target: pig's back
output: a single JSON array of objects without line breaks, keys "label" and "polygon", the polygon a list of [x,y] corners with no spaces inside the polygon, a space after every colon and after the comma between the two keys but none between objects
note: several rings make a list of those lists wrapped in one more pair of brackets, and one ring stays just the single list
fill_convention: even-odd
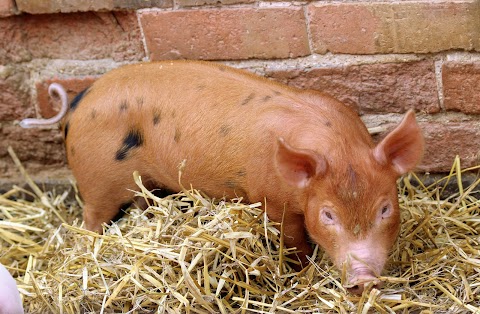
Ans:
[{"label": "pig's back", "polygon": [[163,137],[169,136],[178,142],[184,133],[181,129],[190,127],[201,129],[205,136],[214,136],[210,132],[217,127],[215,136],[238,134],[234,129],[253,125],[263,112],[268,112],[285,105],[288,97],[295,95],[295,91],[260,77],[221,65],[199,62],[176,61],[148,63],[125,66],[107,73],[98,80],[84,94],[83,98],[67,118],[72,136],[75,129],[83,134],[97,132],[100,128],[104,131],[116,131],[120,128],[140,126],[147,132],[163,133]]},{"label": "pig's back", "polygon": [[[68,116],[69,133],[66,139],[67,154],[72,170],[88,163],[95,168],[98,162],[124,165],[125,171],[139,170],[154,177],[170,188],[177,188],[178,165],[182,160],[187,159],[184,179],[209,193],[221,188],[241,190],[246,189],[248,172],[262,171],[251,167],[260,167],[269,162],[266,158],[273,158],[275,139],[280,136],[290,138],[292,133],[309,132],[320,133],[327,128],[319,122],[328,120],[329,111],[346,109],[329,99],[312,106],[312,94],[305,98],[301,92],[253,75],[214,63],[167,61],[126,66],[112,71],[103,76],[87,91],[79,104]],[[91,155],[100,156],[96,163]],[[255,165],[247,164],[254,159]],[[205,182],[207,176],[211,182]]]}]

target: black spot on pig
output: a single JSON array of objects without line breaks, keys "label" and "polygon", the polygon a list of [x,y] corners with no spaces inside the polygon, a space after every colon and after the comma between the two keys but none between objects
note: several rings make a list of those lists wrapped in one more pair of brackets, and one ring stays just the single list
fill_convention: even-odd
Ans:
[{"label": "black spot on pig", "polygon": [[174,110],[172,110],[171,115],[172,118],[175,118],[176,116],[176,111]]},{"label": "black spot on pig", "polygon": [[123,141],[122,146],[121,148],[117,150],[115,157],[116,161],[121,161],[127,158],[128,153],[133,149],[137,148],[143,145],[143,134],[137,129],[133,129],[128,132]]},{"label": "black spot on pig", "polygon": [[180,140],[181,136],[181,131],[177,128],[175,128],[174,140],[177,144]]},{"label": "black spot on pig", "polygon": [[70,125],[69,122],[67,122],[64,127],[64,131],[63,129],[64,135],[64,140],[68,139],[67,138],[68,133]]},{"label": "black spot on pig", "polygon": [[139,96],[141,97],[137,97],[136,100],[137,105],[139,109],[143,107],[144,101],[144,100],[143,96]]},{"label": "black spot on pig", "polygon": [[160,111],[156,111],[155,113],[154,111],[153,118],[153,125],[155,126],[159,124],[161,120],[161,113]]},{"label": "black spot on pig", "polygon": [[255,93],[252,93],[248,95],[241,103],[242,106],[246,105],[251,102],[254,98],[255,97]]},{"label": "black spot on pig", "polygon": [[96,118],[97,114],[96,110],[94,108],[91,112],[91,116],[90,114],[92,120],[94,120]]},{"label": "black spot on pig", "polygon": [[219,130],[219,134],[222,136],[227,136],[230,132],[232,128],[230,126],[226,125],[222,125]]},{"label": "black spot on pig", "polygon": [[330,127],[332,126],[332,123],[330,121],[326,121],[324,124],[325,126]]},{"label": "black spot on pig", "polygon": [[73,100],[71,102],[69,107],[71,111],[75,110],[76,109],[83,98],[88,92],[89,90],[89,88],[86,88],[75,96]]},{"label": "black spot on pig", "polygon": [[125,100],[123,100],[120,104],[120,112],[126,112],[128,109],[128,102]]},{"label": "black spot on pig", "polygon": [[245,177],[247,173],[247,172],[245,168],[241,168],[238,172],[237,170],[237,176],[241,177]]},{"label": "black spot on pig", "polygon": [[269,101],[272,97],[269,95],[267,95],[261,99],[263,100],[261,101],[265,102]]},{"label": "black spot on pig", "polygon": [[231,179],[227,179],[229,180],[226,180],[224,184],[225,186],[226,187],[231,189],[235,189],[238,185],[238,184],[235,180]]},{"label": "black spot on pig", "polygon": [[76,152],[74,147],[73,144],[70,150],[70,154],[73,156],[71,157],[75,156],[75,152]]},{"label": "black spot on pig", "polygon": [[235,195],[238,197],[243,197],[245,201],[247,198],[247,193],[245,189],[241,186],[240,182],[234,179],[227,179],[224,183],[224,185],[226,188],[234,190]]},{"label": "black spot on pig", "polygon": [[278,91],[273,91],[273,93],[275,96],[279,96],[283,94],[282,93]]},{"label": "black spot on pig", "polygon": [[197,85],[197,90],[200,91],[204,90],[206,87],[206,86],[202,84],[198,84],[200,85]]}]

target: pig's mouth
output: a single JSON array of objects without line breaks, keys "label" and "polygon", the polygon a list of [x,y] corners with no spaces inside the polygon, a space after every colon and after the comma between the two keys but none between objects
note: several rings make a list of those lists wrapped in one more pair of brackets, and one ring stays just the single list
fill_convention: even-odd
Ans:
[{"label": "pig's mouth", "polygon": [[367,269],[363,269],[361,270],[354,270],[351,277],[347,279],[347,284],[343,286],[348,289],[351,293],[351,290],[359,290],[361,286],[365,287],[372,284],[372,287],[378,288],[382,283],[372,271]]},{"label": "pig's mouth", "polygon": [[378,279],[378,278],[374,277],[373,281],[371,278],[367,279],[366,278],[362,280],[362,278],[356,281],[351,281],[356,283],[345,285],[344,286],[348,291],[349,292],[353,294],[362,294],[364,290],[369,290],[375,288],[375,289],[379,289],[383,286],[383,282]]},{"label": "pig's mouth", "polygon": [[350,256],[344,264],[344,271],[346,271],[346,284],[343,285],[350,293],[357,294],[362,294],[365,289],[375,288],[378,289],[382,287],[383,283],[378,277],[378,273],[377,269],[379,265],[373,265],[369,264],[364,261],[357,258],[350,258],[353,256]]}]

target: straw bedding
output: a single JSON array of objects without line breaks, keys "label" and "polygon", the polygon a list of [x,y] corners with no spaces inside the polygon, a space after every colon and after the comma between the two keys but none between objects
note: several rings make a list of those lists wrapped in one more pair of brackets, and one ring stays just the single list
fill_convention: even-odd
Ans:
[{"label": "straw bedding", "polygon": [[[467,188],[462,186],[460,163],[457,159],[449,176],[429,186],[423,184],[413,175],[405,177],[399,184],[400,205],[402,209],[402,230],[382,278],[386,283],[382,289],[368,288],[361,297],[348,294],[342,286],[342,272],[334,267],[328,257],[317,247],[310,266],[297,274],[286,259],[287,249],[283,248],[282,234],[263,212],[260,204],[242,204],[240,200],[214,202],[197,190],[190,190],[159,199],[144,188],[139,176],[135,175],[139,197],[144,198],[150,206],[145,212],[133,206],[118,223],[107,227],[103,236],[81,228],[81,200],[69,201],[67,195],[41,191],[26,175],[26,179],[33,191],[33,201],[15,198],[26,192],[16,186],[0,197],[0,262],[6,266],[17,280],[27,313],[334,313],[480,313],[480,211],[477,196],[479,180]],[[441,197],[446,181],[457,181],[459,192],[447,197]]]}]

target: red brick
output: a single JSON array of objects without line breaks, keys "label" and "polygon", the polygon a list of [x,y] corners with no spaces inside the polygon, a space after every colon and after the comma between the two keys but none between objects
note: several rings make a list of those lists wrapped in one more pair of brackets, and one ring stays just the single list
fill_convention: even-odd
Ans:
[{"label": "red brick", "polygon": [[431,113],[439,112],[440,108],[438,100],[434,65],[433,61],[417,61],[415,62],[350,65],[322,68],[322,67],[300,70],[275,70],[267,72],[267,76],[292,86],[304,89],[312,89],[328,93],[362,113],[373,112],[400,113],[414,107],[418,111],[425,111]]},{"label": "red brick", "polygon": [[469,63],[457,62],[445,62],[442,71],[442,76],[444,95],[444,105],[447,110],[452,110],[461,111],[468,114],[480,114],[480,62]]},{"label": "red brick", "polygon": [[9,165],[11,160],[7,150],[8,146],[12,146],[19,159],[24,162],[27,167],[32,164],[51,165],[64,166],[66,163],[63,140],[60,130],[56,129],[24,129],[17,125],[10,123],[2,123],[0,126],[0,135],[2,139],[0,147],[0,165]]},{"label": "red brick", "polygon": [[293,58],[310,54],[304,15],[302,8],[245,8],[225,9],[162,11],[147,11],[139,13],[149,53],[150,60],[173,59],[218,59],[223,60],[257,58],[263,59],[286,58]]},{"label": "red brick", "polygon": [[87,1],[75,0],[71,1],[57,0],[37,0],[33,1],[27,0],[16,0],[17,5],[18,9],[22,12],[33,14],[39,14],[54,13],[67,12],[90,11],[107,10],[111,9],[111,1],[106,1],[102,0],[98,1]]},{"label": "red brick", "polygon": [[0,63],[28,61],[33,58],[79,59],[84,60],[111,58],[118,61],[133,60],[141,60],[144,56],[143,46],[136,16],[134,12],[94,13],[79,13],[55,15],[24,15],[0,19],[0,43]]},{"label": "red brick", "polygon": [[[480,117],[472,117],[467,120],[461,120],[465,117],[454,115],[444,115],[428,116],[418,114],[417,119],[424,135],[425,141],[425,151],[423,159],[417,170],[421,172],[449,172],[457,154],[461,159],[462,168],[478,165],[480,161]],[[389,116],[374,116],[362,117],[368,121],[367,126],[371,127],[380,125],[385,127],[387,131],[380,135],[375,137],[378,142],[400,122],[400,117],[393,119]]]},{"label": "red brick", "polygon": [[[44,191],[48,191],[54,189],[58,190],[58,184],[70,183],[72,176],[70,171],[64,163],[53,164],[51,165],[46,165],[40,162],[31,161],[27,160],[23,160],[22,164],[28,173],[32,178]],[[0,172],[2,175],[0,178],[0,191],[8,191],[13,185],[22,186],[28,189],[25,185],[25,180],[19,170],[14,163],[12,159],[9,157],[0,157]],[[53,188],[48,189],[48,185]]]},{"label": "red brick", "polygon": [[6,121],[18,119],[33,114],[34,109],[30,99],[30,94],[28,89],[25,85],[25,83],[29,78],[28,74],[20,68],[12,66],[0,66],[0,121]]},{"label": "red brick", "polygon": [[13,15],[16,13],[16,9],[14,0],[0,0],[0,17],[4,17],[8,16]]},{"label": "red brick", "polygon": [[50,84],[55,82],[60,84],[64,87],[68,94],[70,102],[77,94],[85,89],[91,85],[97,78],[89,75],[88,77],[76,78],[56,78],[43,81],[36,84],[37,96],[37,102],[40,116],[44,118],[49,118],[55,115],[59,110],[59,105],[60,105],[58,101],[52,101],[48,93],[48,87]]},{"label": "red brick", "polygon": [[328,51],[335,53],[362,54],[389,53],[429,53],[453,49],[474,50],[480,51],[480,6],[474,2],[409,2],[391,3],[385,2],[377,3],[373,2],[345,3],[313,3],[308,6],[309,25],[314,51],[322,54]]},{"label": "red brick", "polygon": [[19,11],[34,14],[57,13],[95,11],[108,11],[122,9],[136,9],[154,7],[166,8],[172,6],[173,2],[172,0],[97,0],[93,1],[75,0],[37,0],[33,1],[29,0],[16,0]]},{"label": "red brick", "polygon": [[[172,7],[173,5],[173,0],[113,0],[113,8],[116,9],[130,9],[151,8],[165,8]],[[85,0],[79,0],[78,1],[82,2]]]},{"label": "red brick", "polygon": [[203,6],[206,5],[225,5],[238,4],[253,3],[256,1],[254,0],[177,0],[178,5],[181,7]]},{"label": "red brick", "polygon": [[313,44],[314,52],[323,54],[328,51],[344,53],[360,54],[369,54],[377,52],[374,34],[379,27],[380,21],[367,6],[343,3],[341,4],[330,4],[318,6],[315,4],[308,5],[308,13],[310,21],[309,26]]},{"label": "red brick", "polygon": [[446,172],[450,170],[456,155],[460,155],[462,168],[473,166],[479,164],[480,140],[480,125],[479,121],[468,121],[462,122],[444,121],[434,122],[420,123],[425,133],[426,151],[423,161],[419,169],[424,171],[435,172]]}]

